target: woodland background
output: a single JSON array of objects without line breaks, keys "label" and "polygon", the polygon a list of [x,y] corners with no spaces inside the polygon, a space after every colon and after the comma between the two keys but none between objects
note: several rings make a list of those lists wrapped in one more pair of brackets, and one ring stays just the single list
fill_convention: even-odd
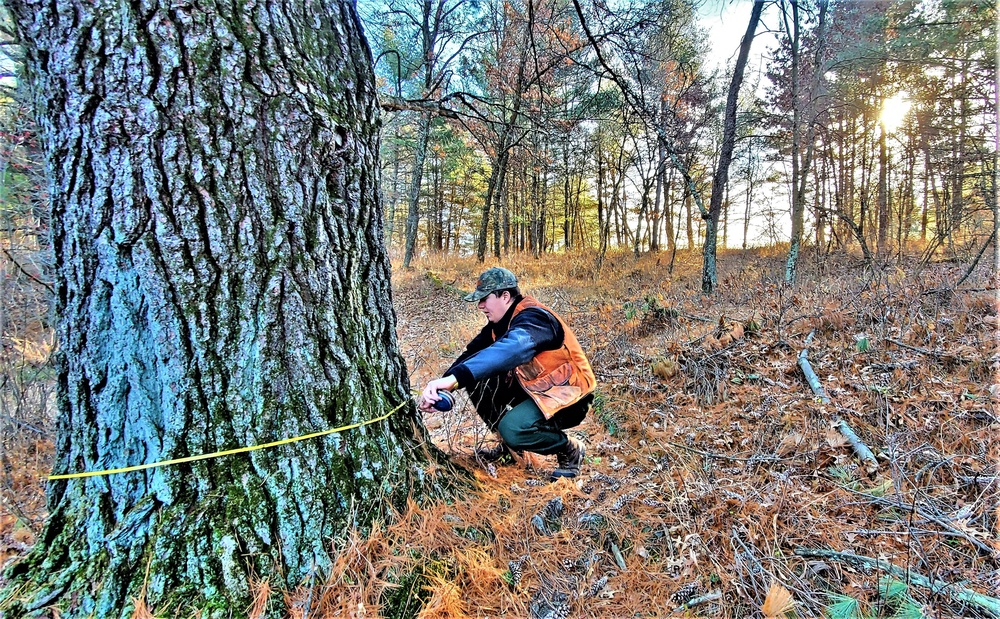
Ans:
[{"label": "woodland background", "polygon": [[[784,594],[802,616],[1000,616],[1000,528],[997,428],[997,246],[996,7],[986,2],[765,2],[737,110],[732,168],[720,202],[718,279],[708,292],[703,277],[708,209],[724,135],[724,105],[733,67],[714,68],[697,16],[708,7],[681,0],[614,6],[560,2],[425,2],[360,5],[379,75],[383,109],[382,190],[386,242],[394,258],[394,302],[412,387],[436,375],[478,329],[482,319],[459,298],[485,264],[502,264],[520,274],[526,289],[568,317],[590,354],[602,386],[593,415],[575,431],[589,445],[587,468],[577,483],[541,484],[548,462],[536,459],[533,470],[487,467],[470,456],[483,432],[468,404],[453,415],[425,419],[437,444],[476,472],[480,490],[464,502],[410,510],[369,538],[351,539],[327,585],[287,592],[296,616],[658,616],[676,613],[785,616]],[[45,515],[43,478],[51,468],[54,400],[47,199],[38,141],[23,92],[5,91],[0,130],[0,335],[2,559],[16,558],[30,547]],[[814,367],[829,401],[814,394],[802,376],[801,357]],[[6,27],[2,50],[17,59]],[[850,433],[871,450],[871,459],[850,442]],[[833,547],[840,555],[806,554]]]},{"label": "woodland background", "polygon": [[[479,258],[590,247],[602,254],[615,246],[641,252],[703,247],[707,208],[723,138],[724,107],[739,41],[709,46],[698,16],[726,6],[679,1],[593,5],[586,13],[570,2],[440,3],[389,3],[366,18],[386,102],[416,109],[386,116],[382,152],[387,241],[408,267],[415,251],[474,252]],[[738,103],[731,174],[724,188],[718,239],[723,248],[808,242],[824,251],[854,248],[891,253],[920,240],[925,262],[938,251],[977,253],[992,235],[995,177],[996,11],[988,2],[765,2]],[[720,63],[716,49],[726,49],[728,64]]]}]

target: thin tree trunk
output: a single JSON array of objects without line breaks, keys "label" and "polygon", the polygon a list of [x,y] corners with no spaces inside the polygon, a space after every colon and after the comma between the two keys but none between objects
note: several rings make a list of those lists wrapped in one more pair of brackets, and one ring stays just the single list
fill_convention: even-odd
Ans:
[{"label": "thin tree trunk", "polygon": [[666,161],[665,148],[663,144],[662,139],[657,137],[657,150],[658,156],[655,180],[655,193],[653,207],[652,230],[650,241],[650,250],[655,252],[660,250],[661,218],[661,208],[666,208],[660,206],[665,204],[665,185]]},{"label": "thin tree trunk", "polygon": [[390,212],[387,218],[388,223],[387,230],[388,235],[387,246],[392,249],[395,234],[396,226],[397,209],[399,204],[399,188],[400,166],[400,161],[398,149],[393,152],[393,172],[391,208]]},{"label": "thin tree trunk", "polygon": [[929,127],[925,126],[925,122],[921,122],[919,128],[921,139],[921,145],[924,155],[924,165],[922,182],[923,188],[921,222],[921,242],[927,242],[927,237],[931,195],[935,193],[932,186],[933,176],[931,161]]},{"label": "thin tree trunk", "polygon": [[688,251],[693,251],[695,244],[695,237],[693,224],[692,205],[693,198],[691,192],[686,190],[684,202],[687,240],[687,247]]},{"label": "thin tree trunk", "polygon": [[877,195],[878,217],[876,251],[880,258],[885,256],[887,249],[887,238],[889,223],[889,211],[887,187],[888,164],[886,142],[886,130],[884,124],[880,124],[879,139],[879,173],[877,187]]},{"label": "thin tree trunk", "polygon": [[483,204],[483,210],[479,229],[477,239],[476,247],[477,259],[480,263],[484,262],[487,245],[487,238],[494,194],[497,192],[497,186],[499,173],[498,162],[495,162],[491,169],[491,174],[487,186],[487,190]]},{"label": "thin tree trunk", "polygon": [[800,160],[801,144],[801,117],[799,106],[799,30],[798,1],[791,0],[793,18],[791,27],[793,34],[789,34],[792,38],[793,123],[792,164],[792,227],[790,245],[786,266],[785,281],[791,284],[795,281],[804,228],[805,200],[808,175],[810,170],[813,150],[815,146],[816,104],[822,72],[822,58],[825,41],[826,19],[828,0],[819,0],[819,16],[816,31],[817,41],[809,92],[809,100],[805,110],[808,121],[805,140],[805,151]]},{"label": "thin tree trunk", "polygon": [[763,0],[755,0],[748,25],[742,39],[727,98],[724,121],[724,130],[718,163],[713,179],[703,250],[703,266],[702,291],[709,294],[713,293],[717,284],[717,232],[733,151],[735,147],[737,106],[739,91],[743,81],[746,64],[763,7]]},{"label": "thin tree trunk", "polygon": [[601,143],[599,136],[595,136],[596,165],[597,171],[596,188],[598,220],[598,254],[595,266],[595,274],[599,275],[603,266],[603,262],[607,251],[609,231],[607,221],[609,219],[604,207],[604,198],[606,179],[605,179],[604,156]]},{"label": "thin tree trunk", "polygon": [[546,251],[546,242],[545,221],[547,213],[548,189],[547,175],[543,172],[539,166],[536,174],[540,177],[539,182],[540,186],[539,205],[539,227],[538,232],[539,242],[539,250],[534,257],[538,258],[540,254]]},{"label": "thin tree trunk", "polygon": [[636,222],[636,226],[635,235],[633,241],[633,250],[634,256],[637,260],[640,256],[642,236],[642,225],[647,216],[648,208],[650,187],[643,181],[643,189],[640,198],[640,206]]},{"label": "thin tree trunk", "polygon": [[419,202],[421,190],[423,171],[429,137],[431,118],[429,112],[420,115],[417,144],[414,155],[414,164],[411,176],[410,190],[406,223],[406,232],[403,268],[409,269],[415,251],[419,220]]},{"label": "thin tree trunk", "polygon": [[[674,211],[671,196],[673,192],[673,184],[675,168],[671,168],[669,176],[665,184],[664,207],[664,217],[665,229],[664,234],[667,241],[667,250],[673,254],[675,250],[676,238],[673,216]],[[682,209],[678,208],[678,212]]]},{"label": "thin tree trunk", "polygon": [[563,191],[563,222],[564,249],[568,250],[572,248],[572,233],[570,223],[570,192],[571,188],[570,183],[569,154],[569,138],[563,143],[563,170],[564,174]]},{"label": "thin tree trunk", "polygon": [[966,72],[965,64],[962,62],[962,70],[957,78],[961,80],[956,93],[959,107],[958,128],[957,134],[954,138],[955,143],[953,163],[951,173],[951,183],[952,199],[949,220],[949,246],[954,245],[955,235],[959,232],[965,211],[964,198],[965,159],[966,136],[968,123],[969,104],[966,94],[968,90],[967,82],[969,78]]},{"label": "thin tree trunk", "polygon": [[[754,185],[752,172],[748,172],[747,181],[747,187],[745,199],[742,235],[742,249],[747,249],[748,243],[748,236],[749,224],[751,213],[753,190]],[[748,155],[748,167],[752,164]]]},{"label": "thin tree trunk", "polygon": [[444,248],[444,207],[443,184],[443,160],[439,158],[435,157],[432,172],[432,194],[431,201],[433,205],[434,229],[433,247],[437,252],[441,252]]},{"label": "thin tree trunk", "polygon": [[581,216],[581,196],[583,192],[583,184],[584,176],[581,170],[575,174],[575,186],[573,194],[573,203],[571,233],[571,238],[575,236],[576,240],[574,246],[580,248],[586,247],[588,243],[585,232]]}]

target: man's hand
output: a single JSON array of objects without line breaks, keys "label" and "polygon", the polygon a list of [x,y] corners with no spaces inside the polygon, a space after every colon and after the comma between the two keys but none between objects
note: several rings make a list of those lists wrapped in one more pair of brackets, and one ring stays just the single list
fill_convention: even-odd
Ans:
[{"label": "man's hand", "polygon": [[433,406],[435,402],[439,401],[441,397],[438,393],[439,390],[445,390],[449,391],[455,388],[458,383],[457,379],[451,375],[450,375],[430,381],[424,389],[418,401],[418,407],[421,411],[428,412],[434,410]]}]

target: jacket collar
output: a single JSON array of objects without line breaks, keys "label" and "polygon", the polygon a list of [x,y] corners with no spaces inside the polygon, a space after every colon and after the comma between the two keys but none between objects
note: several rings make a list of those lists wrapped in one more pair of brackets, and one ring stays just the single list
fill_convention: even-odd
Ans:
[{"label": "jacket collar", "polygon": [[507,331],[515,309],[519,303],[524,299],[523,295],[518,295],[513,301],[503,317],[496,323],[491,324],[494,337],[494,339],[497,339],[504,335]]}]

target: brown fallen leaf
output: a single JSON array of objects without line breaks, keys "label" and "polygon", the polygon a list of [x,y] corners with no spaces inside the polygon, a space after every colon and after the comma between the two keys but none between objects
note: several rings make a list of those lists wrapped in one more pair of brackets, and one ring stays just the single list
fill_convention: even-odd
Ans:
[{"label": "brown fallen leaf", "polygon": [[782,438],[776,449],[776,454],[783,457],[796,451],[797,447],[805,441],[805,436],[798,432],[792,432]]},{"label": "brown fallen leaf", "polygon": [[731,334],[734,340],[737,339],[741,339],[744,335],[744,328],[742,324],[736,323],[731,330]]},{"label": "brown fallen leaf", "polygon": [[790,592],[780,584],[776,583],[772,583],[769,591],[761,607],[761,609],[766,618],[771,619],[776,619],[783,618],[794,609],[796,603]]}]

